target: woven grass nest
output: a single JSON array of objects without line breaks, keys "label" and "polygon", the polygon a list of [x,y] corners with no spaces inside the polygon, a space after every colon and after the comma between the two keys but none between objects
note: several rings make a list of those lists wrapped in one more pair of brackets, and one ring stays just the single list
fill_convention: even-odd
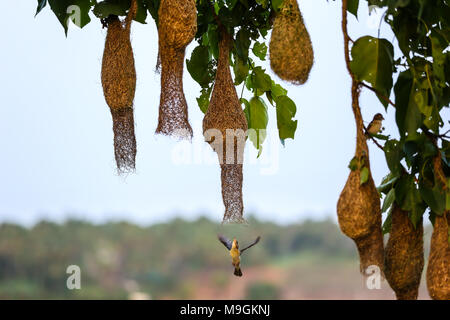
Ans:
[{"label": "woven grass nest", "polygon": [[314,61],[314,54],[310,37],[305,25],[300,11],[298,5],[297,0],[284,0],[284,3],[275,17],[269,46],[270,62],[271,68],[281,79],[292,82],[294,84],[302,84],[307,81]]},{"label": "woven grass nest", "polygon": [[158,31],[159,39],[159,57],[161,64],[161,91],[159,111],[159,118],[156,133],[182,138],[192,138],[192,129],[188,120],[188,109],[183,90],[183,82],[182,82],[185,51],[186,46],[193,40],[197,30],[197,13],[195,0],[161,0],[160,6],[158,11],[159,17]]},{"label": "woven grass nest", "polygon": [[424,263],[423,238],[423,224],[422,219],[418,223],[416,229],[408,216],[408,212],[403,211],[395,203],[392,212],[392,218],[391,229],[388,241],[385,248],[385,266],[384,270],[387,281],[396,294],[397,299],[402,300],[417,300]]},{"label": "woven grass nest", "polygon": [[122,173],[135,170],[136,146],[136,142],[134,130],[133,99],[134,100],[136,85],[136,75],[133,52],[130,39],[130,33],[131,23],[136,13],[137,7],[136,1],[133,0],[127,16],[123,23],[117,16],[110,16],[106,19],[107,33],[102,62],[101,80],[105,99],[111,111],[113,122],[115,156],[118,172]]},{"label": "woven grass nest", "polygon": [[218,64],[214,86],[209,106],[203,121],[203,131],[205,136],[205,140],[209,142],[214,151],[218,154],[219,161],[221,168],[222,196],[225,207],[223,222],[231,222],[240,223],[245,222],[243,215],[242,185],[243,179],[243,157],[246,133],[248,127],[245,115],[239,102],[238,96],[231,75],[229,62],[231,41],[227,33],[222,30],[219,45],[219,55]]},{"label": "woven grass nest", "polygon": [[369,176],[367,182],[360,184],[360,169],[354,170],[350,172],[348,179],[338,201],[337,208],[338,219],[340,228],[344,234],[353,239],[357,246],[360,258],[360,270],[365,275],[368,267],[372,265],[378,266],[383,271],[384,257],[383,239],[381,227],[381,212],[379,195],[374,183],[370,170],[369,153],[364,131],[364,126],[358,103],[359,91],[355,82],[352,89],[353,95],[353,107],[357,128],[357,137],[355,157],[364,159],[365,167],[369,168]]},{"label": "woven grass nest", "polygon": [[430,252],[427,270],[427,276],[426,274],[428,291],[432,299],[441,300],[450,300],[450,245],[448,239],[449,235],[448,230],[450,222],[450,211],[446,211],[442,216],[436,216],[433,233],[431,240]]}]

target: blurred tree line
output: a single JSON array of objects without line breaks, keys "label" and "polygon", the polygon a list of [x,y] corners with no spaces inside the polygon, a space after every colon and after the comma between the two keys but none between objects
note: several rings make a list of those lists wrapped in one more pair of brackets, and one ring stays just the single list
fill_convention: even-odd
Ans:
[{"label": "blurred tree line", "polygon": [[[341,234],[334,222],[328,220],[319,222],[307,221],[286,226],[250,219],[248,226],[220,225],[205,218],[192,221],[178,219],[145,227],[125,222],[108,223],[97,225],[84,221],[70,220],[62,224],[43,221],[30,228],[6,223],[0,225],[0,299],[11,298],[39,298],[46,299],[59,298],[76,299],[127,298],[135,292],[148,292],[151,298],[183,297],[183,285],[192,273],[215,273],[214,287],[224,285],[232,274],[230,261],[227,251],[216,238],[217,233],[222,233],[231,238],[236,236],[242,246],[251,241],[258,235],[262,236],[261,242],[246,253],[243,262],[243,271],[252,266],[270,265],[286,257],[294,257],[303,252],[314,252],[327,256],[354,260],[356,253],[353,244]],[[81,268],[82,290],[68,290],[66,286],[67,275],[66,268],[70,265],[77,265]],[[248,297],[261,298],[260,292],[268,292],[267,298],[276,298],[276,292],[263,283],[257,283],[249,289]],[[259,286],[267,289],[258,290]]]}]

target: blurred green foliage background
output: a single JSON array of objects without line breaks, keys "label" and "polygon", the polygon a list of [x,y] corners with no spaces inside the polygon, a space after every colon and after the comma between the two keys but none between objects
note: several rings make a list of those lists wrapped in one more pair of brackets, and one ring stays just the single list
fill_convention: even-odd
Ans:
[{"label": "blurred green foliage background", "polygon": [[[393,292],[383,280],[381,290],[367,290],[359,273],[358,260],[354,244],[342,234],[333,221],[309,221],[285,226],[249,219],[249,225],[221,225],[204,218],[193,221],[177,219],[168,222],[144,227],[124,222],[113,222],[98,225],[83,221],[69,220],[62,224],[43,221],[30,228],[6,223],[0,225],[0,299],[187,299],[350,299],[354,298],[377,299],[394,299]],[[262,236],[261,242],[242,256],[242,268],[244,276],[240,278],[233,276],[231,262],[228,252],[216,238],[218,232],[231,238],[236,236],[242,246],[251,241],[258,235]],[[81,290],[67,290],[66,282],[69,275],[65,271],[69,265],[78,265],[81,269]],[[427,227],[425,248],[428,248],[430,231]],[[420,298],[428,298],[426,291],[422,286]]]}]

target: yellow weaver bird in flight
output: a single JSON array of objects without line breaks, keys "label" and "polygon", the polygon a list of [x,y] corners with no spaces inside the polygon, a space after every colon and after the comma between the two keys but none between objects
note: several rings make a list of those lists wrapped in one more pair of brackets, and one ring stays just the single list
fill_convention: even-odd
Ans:
[{"label": "yellow weaver bird in flight", "polygon": [[239,246],[238,242],[234,237],[233,242],[229,239],[222,235],[218,235],[218,238],[221,243],[229,250],[231,258],[232,258],[232,264],[234,267],[234,275],[237,276],[241,277],[242,276],[242,272],[240,266],[240,257],[243,252],[258,243],[260,239],[260,236],[257,237],[254,242],[249,245],[243,249],[239,250]]}]

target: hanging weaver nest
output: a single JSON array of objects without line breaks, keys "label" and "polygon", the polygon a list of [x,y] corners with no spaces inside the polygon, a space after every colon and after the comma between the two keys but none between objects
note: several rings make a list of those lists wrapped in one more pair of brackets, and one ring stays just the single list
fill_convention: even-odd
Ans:
[{"label": "hanging weaver nest", "polygon": [[431,242],[429,260],[427,270],[427,283],[428,291],[432,299],[441,300],[450,300],[450,255],[449,232],[448,234],[450,219],[450,211],[446,211],[442,216],[436,216]]},{"label": "hanging weaver nest", "polygon": [[364,135],[363,122],[358,103],[359,93],[359,89],[357,83],[353,83],[352,93],[353,107],[357,128],[357,139],[355,157],[364,160],[364,166],[369,169],[369,175],[367,181],[361,185],[360,180],[360,176],[361,168],[351,171],[345,186],[338,201],[337,207],[338,219],[340,227],[343,233],[355,241],[360,257],[360,269],[363,274],[366,274],[366,269],[372,265],[378,266],[382,271],[384,262],[383,253],[383,238],[381,228],[381,215],[379,195],[374,183],[370,170],[369,155],[367,143]]},{"label": "hanging weaver nest", "polygon": [[423,225],[422,218],[415,229],[408,215],[408,212],[403,211],[395,203],[392,212],[392,221],[389,239],[385,248],[385,268],[384,270],[387,281],[396,294],[397,299],[402,300],[416,300],[418,296],[418,292],[422,273],[424,265],[423,242]]},{"label": "hanging weaver nest", "polygon": [[193,40],[197,30],[197,13],[195,0],[161,0],[160,6],[158,11],[159,17],[158,31],[159,39],[159,57],[161,64],[161,91],[158,126],[156,130],[156,133],[184,138],[192,138],[192,129],[188,121],[188,114],[187,105],[183,91],[183,85],[182,81],[185,50],[186,46]]},{"label": "hanging weaver nest", "polygon": [[221,168],[222,194],[225,210],[223,222],[232,222],[241,223],[246,221],[243,218],[242,183],[243,179],[243,157],[246,133],[248,127],[245,115],[240,104],[231,75],[229,62],[231,42],[229,36],[226,32],[222,31],[219,46],[219,55],[217,71],[213,90],[209,106],[203,121],[203,131],[206,140],[218,155]]},{"label": "hanging weaver nest", "polygon": [[285,0],[280,10],[276,15],[274,21],[269,48],[270,60],[271,69],[282,79],[297,84],[303,84],[308,80],[309,74],[313,64],[314,58],[314,54],[309,34],[304,24],[302,16],[298,6],[297,0]]},{"label": "hanging weaver nest", "polygon": [[102,64],[101,78],[105,99],[111,111],[113,122],[115,156],[118,172],[123,173],[135,170],[136,146],[136,142],[134,130],[133,102],[136,88],[136,75],[133,52],[130,39],[130,33],[131,23],[136,13],[137,8],[136,1],[133,0],[131,7],[124,22],[123,22],[116,16],[110,16],[106,19],[105,23],[108,29],[106,38]]}]

